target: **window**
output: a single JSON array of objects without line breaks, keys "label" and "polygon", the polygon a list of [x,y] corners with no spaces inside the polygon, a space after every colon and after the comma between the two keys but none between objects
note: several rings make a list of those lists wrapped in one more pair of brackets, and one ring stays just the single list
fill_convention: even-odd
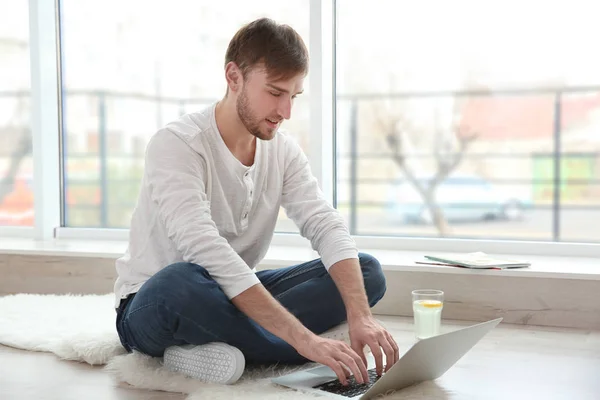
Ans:
[{"label": "window", "polygon": [[[160,127],[186,112],[198,111],[223,97],[225,91],[223,61],[229,40],[241,25],[261,16],[266,16],[291,25],[302,35],[308,46],[309,13],[308,2],[297,0],[284,2],[271,0],[228,2],[181,0],[171,2],[71,0],[61,0],[63,65],[64,171],[65,225],[71,227],[127,228],[136,202],[143,169],[144,152],[147,141]],[[284,124],[308,153],[309,94],[306,90],[295,104],[293,118]],[[295,227],[281,214],[279,230],[294,231]]]},{"label": "window", "polygon": [[566,1],[539,5],[519,3],[518,10],[502,1],[489,2],[461,1],[436,3],[434,12],[429,2],[374,1],[367,7],[360,1],[337,1],[337,121],[337,201],[354,235],[375,235],[587,242],[600,242],[600,230],[589,221],[600,221],[600,58],[593,50],[598,31],[592,6],[577,7]]},{"label": "window", "polygon": [[[146,143],[156,130],[185,113],[200,110],[224,96],[223,57],[231,36],[242,24],[264,15],[293,26],[311,48],[311,71],[291,117],[283,126],[296,137],[307,154],[327,196],[345,216],[352,234],[360,236],[358,242],[383,247],[474,246],[480,242],[455,240],[434,241],[428,238],[489,239],[491,246],[535,252],[529,241],[545,241],[560,254],[575,254],[583,247],[596,255],[600,244],[600,232],[591,221],[600,220],[600,58],[593,50],[598,29],[591,4],[563,0],[543,5],[465,0],[435,3],[374,0],[367,5],[359,0],[240,1],[225,3],[185,0],[171,2],[60,0],[57,4],[40,1],[11,3],[0,0],[0,234],[50,238],[62,216],[58,237],[126,238],[127,231],[95,228],[128,228],[140,188]],[[281,211],[276,231],[298,232]],[[276,235],[281,244],[305,243],[295,235]],[[53,47],[57,22],[60,29],[60,55]],[[560,244],[554,242],[586,242],[592,246]],[[61,77],[54,72],[59,58]],[[60,111],[53,111],[60,96]]]},{"label": "window", "polygon": [[34,222],[33,185],[33,168],[31,152],[32,147],[30,97],[30,74],[28,6],[27,2],[12,2],[8,0],[0,0],[0,226],[32,226]]}]

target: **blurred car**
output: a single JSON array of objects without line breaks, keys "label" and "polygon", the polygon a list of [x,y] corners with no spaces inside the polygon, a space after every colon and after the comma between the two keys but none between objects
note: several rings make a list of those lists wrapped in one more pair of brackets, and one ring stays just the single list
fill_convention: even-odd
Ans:
[{"label": "blurred car", "polygon": [[[521,220],[524,216],[525,210],[531,207],[531,198],[527,188],[523,189],[512,185],[494,185],[482,177],[474,175],[451,175],[437,186],[434,196],[435,203],[441,210],[447,221],[457,222],[462,221],[479,221],[496,219],[513,220]],[[389,209],[392,214],[407,223],[420,223],[431,224],[433,220],[430,210],[426,206],[422,197],[412,183],[407,180],[403,180],[393,186],[390,192]],[[431,181],[432,177],[419,177],[418,181],[422,188],[427,189]]]}]

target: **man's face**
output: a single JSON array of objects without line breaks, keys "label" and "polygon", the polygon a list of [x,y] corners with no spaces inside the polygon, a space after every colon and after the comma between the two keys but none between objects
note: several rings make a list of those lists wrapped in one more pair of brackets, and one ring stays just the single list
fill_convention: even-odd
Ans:
[{"label": "man's face", "polygon": [[303,92],[304,73],[285,80],[271,80],[264,68],[255,68],[249,71],[236,100],[237,113],[241,121],[250,133],[261,140],[271,140],[274,136],[283,120],[290,118],[292,106],[297,95]]}]

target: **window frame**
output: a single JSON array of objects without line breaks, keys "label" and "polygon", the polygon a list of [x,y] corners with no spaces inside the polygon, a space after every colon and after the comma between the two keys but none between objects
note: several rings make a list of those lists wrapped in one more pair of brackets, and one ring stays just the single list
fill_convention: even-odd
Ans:
[{"label": "window frame", "polygon": [[59,24],[58,5],[56,1],[29,0],[30,75],[31,81],[31,119],[33,170],[34,214],[34,227],[0,227],[0,235],[39,240],[48,240],[55,238],[55,229],[61,225],[61,183],[60,115],[59,111],[60,97],[60,53],[58,28]]}]

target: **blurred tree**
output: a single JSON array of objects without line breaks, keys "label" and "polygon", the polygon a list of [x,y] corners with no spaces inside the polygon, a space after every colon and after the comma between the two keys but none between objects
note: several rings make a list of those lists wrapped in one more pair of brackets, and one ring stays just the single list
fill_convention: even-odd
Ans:
[{"label": "blurred tree", "polygon": [[[470,145],[479,135],[461,122],[460,103],[457,99],[448,97],[441,100],[430,98],[418,98],[414,100],[384,100],[375,105],[374,115],[385,142],[391,151],[393,160],[422,199],[424,206],[423,218],[435,226],[440,236],[448,236],[450,229],[446,218],[436,199],[436,191],[439,186],[460,164]],[[416,165],[419,161],[415,156],[417,152],[423,153],[423,149],[430,154],[433,162],[426,168]],[[428,112],[422,113],[424,104]],[[418,102],[419,112],[414,106]],[[432,119],[424,124],[422,120]]]}]

